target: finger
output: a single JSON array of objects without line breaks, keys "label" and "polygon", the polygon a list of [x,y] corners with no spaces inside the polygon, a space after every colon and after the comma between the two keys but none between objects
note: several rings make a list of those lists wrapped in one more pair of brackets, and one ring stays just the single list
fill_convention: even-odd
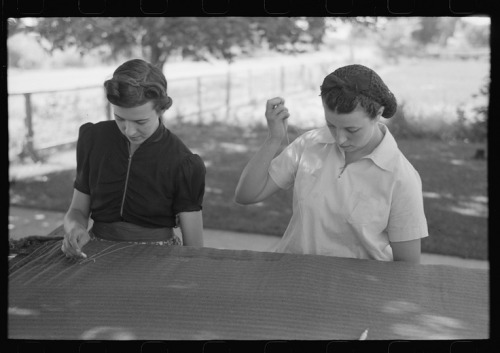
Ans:
[{"label": "finger", "polygon": [[89,238],[87,232],[85,232],[79,239],[78,244],[78,248],[77,252],[79,257],[83,258],[87,258],[87,255],[82,251],[83,245],[84,247],[87,243]]},{"label": "finger", "polygon": [[69,252],[68,249],[67,240],[65,237],[62,242],[62,244],[61,249],[66,256],[67,256]]},{"label": "finger", "polygon": [[75,234],[70,234],[68,238],[69,245],[72,250],[74,250],[74,253],[77,254],[80,252],[81,252],[81,250],[78,243],[78,236]]},{"label": "finger", "polygon": [[72,257],[67,250],[67,249],[64,244],[64,242],[61,247],[61,249],[63,253],[66,258],[72,258]]},{"label": "finger", "polygon": [[69,257],[81,257],[80,252],[81,254],[81,250],[80,250],[76,240],[77,236],[75,235],[66,235],[68,236],[64,239],[65,243],[64,245],[65,251],[65,253],[69,255]]},{"label": "finger", "polygon": [[273,113],[276,115],[284,114],[282,113],[284,112],[288,113],[288,108],[282,105],[279,105],[278,107],[273,110]]},{"label": "finger", "polygon": [[279,104],[283,105],[285,101],[283,98],[279,97],[275,97],[267,101],[266,109],[269,110],[271,110],[277,106],[281,105]]},{"label": "finger", "polygon": [[62,246],[62,250],[67,258],[73,258],[77,256],[77,255],[76,251],[69,246],[67,242],[66,244]]},{"label": "finger", "polygon": [[288,109],[285,108],[285,109],[280,110],[277,114],[277,116],[281,119],[287,119],[290,115]]}]

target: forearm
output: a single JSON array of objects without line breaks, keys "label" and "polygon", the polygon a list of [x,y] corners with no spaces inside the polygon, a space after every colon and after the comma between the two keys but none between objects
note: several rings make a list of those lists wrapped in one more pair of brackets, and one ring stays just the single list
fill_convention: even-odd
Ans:
[{"label": "forearm", "polygon": [[420,238],[415,240],[398,242],[391,242],[391,245],[393,253],[393,257],[394,261],[402,261],[420,264],[421,246],[421,242]]},{"label": "forearm", "polygon": [[203,224],[202,211],[197,212],[188,212],[180,213],[179,217],[180,221],[180,226],[182,233],[183,246],[204,247],[203,236]]},{"label": "forearm", "polygon": [[257,153],[253,156],[244,169],[239,180],[235,193],[235,202],[242,204],[250,204],[260,201],[259,196],[265,187],[269,177],[268,170],[271,162],[280,147],[281,141],[268,135],[266,140]]},{"label": "forearm", "polygon": [[83,228],[85,231],[88,228],[89,216],[84,214],[83,212],[77,209],[70,208],[64,217],[64,228],[66,233],[70,233],[74,229],[79,228]]}]

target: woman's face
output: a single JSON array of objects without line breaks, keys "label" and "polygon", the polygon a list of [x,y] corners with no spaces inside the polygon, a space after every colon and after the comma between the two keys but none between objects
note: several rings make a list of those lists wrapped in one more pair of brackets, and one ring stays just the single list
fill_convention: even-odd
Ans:
[{"label": "woman's face", "polygon": [[150,101],[140,106],[129,108],[124,108],[116,105],[112,105],[114,113],[115,120],[120,130],[127,138],[131,144],[139,145],[152,135],[155,132],[159,125],[159,114],[153,107],[153,102]]},{"label": "woman's face", "polygon": [[370,149],[376,145],[374,140],[379,136],[376,132],[378,128],[378,122],[383,111],[381,110],[375,119],[371,119],[364,109],[358,105],[356,109],[350,113],[339,113],[331,111],[323,102],[326,122],[330,132],[335,139],[338,146],[347,153],[367,151],[371,153]]}]

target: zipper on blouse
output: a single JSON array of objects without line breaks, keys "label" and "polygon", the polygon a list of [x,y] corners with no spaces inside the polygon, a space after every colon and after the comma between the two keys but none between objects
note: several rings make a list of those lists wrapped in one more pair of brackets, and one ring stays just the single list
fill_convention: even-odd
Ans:
[{"label": "zipper on blouse", "polygon": [[128,146],[129,150],[128,164],[127,171],[125,185],[123,195],[120,212],[120,216],[123,217],[123,211],[126,194],[128,183],[130,168],[131,163],[132,155],[130,148],[130,145]]},{"label": "zipper on blouse", "polygon": [[347,164],[344,165],[344,166],[339,169],[341,169],[340,172],[338,176],[338,178],[342,178],[341,177],[345,170],[347,166]]}]

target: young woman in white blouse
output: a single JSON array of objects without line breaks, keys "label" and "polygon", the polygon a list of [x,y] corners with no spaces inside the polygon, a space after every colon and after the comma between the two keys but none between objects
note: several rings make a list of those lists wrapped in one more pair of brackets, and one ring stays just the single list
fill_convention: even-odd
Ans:
[{"label": "young woman in white blouse", "polygon": [[275,156],[286,133],[286,122],[289,116],[284,99],[277,97],[267,101],[266,116],[269,132],[267,139],[242,172],[235,194],[235,201],[240,204],[250,204],[262,201],[280,189],[293,188],[293,214],[284,235],[277,245],[276,251],[289,253],[310,254],[388,261],[406,261],[420,263],[421,239],[428,236],[427,224],[424,212],[421,180],[418,173],[398,148],[396,142],[386,126],[380,122],[380,117],[389,118],[396,112],[397,104],[395,97],[382,80],[373,70],[361,65],[349,65],[338,69],[326,76],[321,87],[321,94],[325,115],[325,126],[307,132],[297,138],[277,156]]}]

